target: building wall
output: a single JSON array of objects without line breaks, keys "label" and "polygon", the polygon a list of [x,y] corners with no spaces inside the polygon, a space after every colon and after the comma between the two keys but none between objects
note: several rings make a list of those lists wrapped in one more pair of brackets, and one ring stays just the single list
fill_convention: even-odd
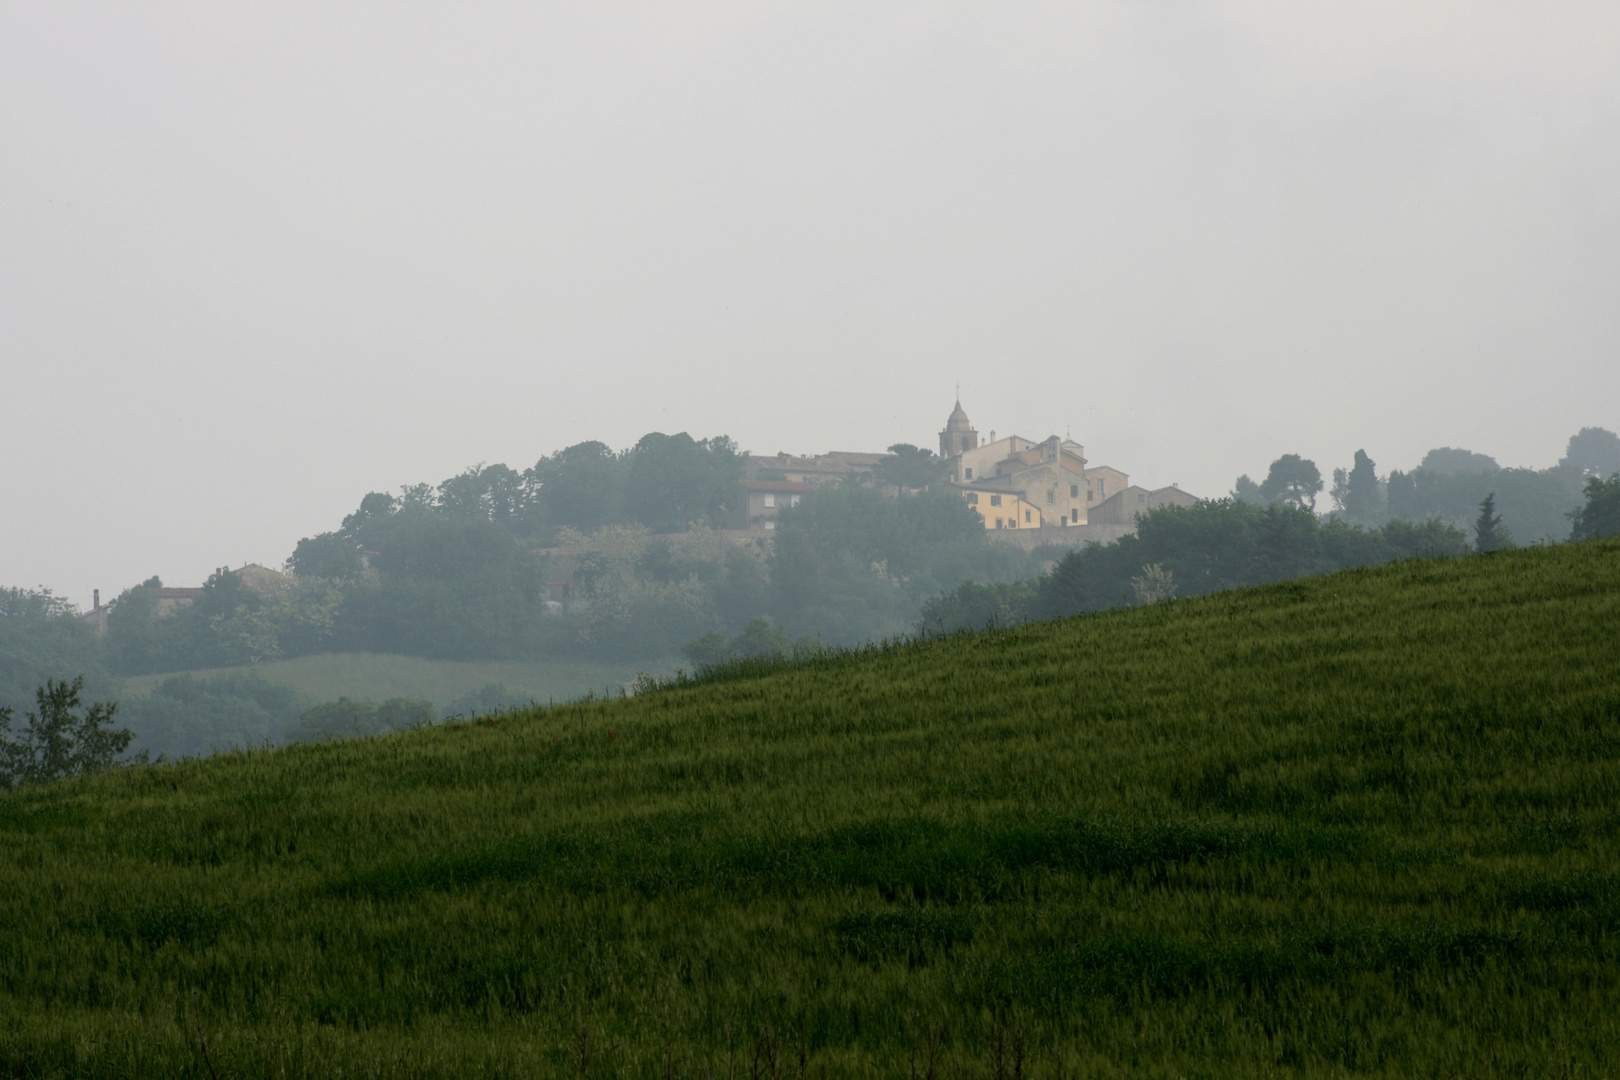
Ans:
[{"label": "building wall", "polygon": [[982,517],[987,530],[1028,528],[1037,529],[1043,525],[1043,519],[1039,509],[1035,504],[1026,501],[1015,492],[986,489],[966,489],[959,492],[971,509]]},{"label": "building wall", "polygon": [[804,496],[816,490],[816,485],[798,482],[744,480],[741,485],[746,497],[743,509],[733,515],[728,524],[732,529],[769,532],[774,531],[776,518],[780,511],[797,504]]},{"label": "building wall", "polygon": [[1084,487],[1088,506],[1094,508],[1130,486],[1128,474],[1107,466],[1086,468]]},{"label": "building wall", "polygon": [[1167,487],[1151,491],[1135,485],[1131,485],[1095,506],[1092,511],[1091,520],[1096,523],[1116,525],[1127,524],[1133,525],[1137,515],[1145,514],[1162,507],[1174,505],[1187,506],[1198,503],[1199,499],[1177,488]]},{"label": "building wall", "polygon": [[1018,452],[1032,449],[1038,444],[1014,435],[976,448],[956,457],[953,462],[954,473],[952,479],[957,484],[971,483],[995,476],[998,463]]},{"label": "building wall", "polygon": [[1079,548],[1090,542],[1109,544],[1135,532],[1135,523],[1126,525],[1094,524],[1065,527],[1049,526],[1037,529],[993,532],[989,535],[998,543],[1008,543],[1027,551],[1046,546],[1069,548]]}]

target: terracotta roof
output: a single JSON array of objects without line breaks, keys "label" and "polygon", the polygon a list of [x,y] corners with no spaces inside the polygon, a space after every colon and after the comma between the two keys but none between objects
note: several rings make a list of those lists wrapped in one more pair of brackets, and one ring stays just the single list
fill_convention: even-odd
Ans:
[{"label": "terracotta roof", "polygon": [[799,482],[785,481],[742,480],[740,485],[746,491],[812,492],[818,490],[818,485]]}]

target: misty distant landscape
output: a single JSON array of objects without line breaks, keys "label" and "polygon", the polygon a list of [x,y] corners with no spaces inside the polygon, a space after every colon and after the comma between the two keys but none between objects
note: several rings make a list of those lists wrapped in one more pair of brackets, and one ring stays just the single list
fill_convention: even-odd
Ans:
[{"label": "misty distant landscape", "polygon": [[88,1080],[810,1080],[1604,1078],[1620,1059],[1620,5],[1500,3],[793,3],[171,4],[12,0],[0,9],[0,1011],[0,1077]]},{"label": "misty distant landscape", "polygon": [[[383,730],[589,694],[620,694],[640,674],[663,676],[736,656],[803,653],[905,636],[1018,624],[1142,602],[1254,585],[1416,556],[1463,555],[1480,546],[1475,526],[1488,496],[1499,519],[1491,547],[1567,542],[1576,531],[1586,482],[1620,473],[1620,437],[1592,426],[1573,434],[1558,465],[1546,470],[1504,468],[1483,452],[1438,447],[1411,470],[1382,473],[1362,451],[1326,479],[1313,461],[1282,454],[1258,483],[1244,473],[1227,496],[1149,510],[1108,544],[1065,512],[1044,527],[1000,528],[965,497],[1001,493],[1044,509],[1012,447],[1030,441],[1008,436],[999,469],[982,482],[952,483],[954,456],[897,443],[882,453],[821,457],[802,460],[742,453],[728,437],[650,434],[624,452],[590,441],[546,455],[522,472],[502,464],[474,466],[441,482],[364,495],[337,528],[300,540],[282,567],[221,568],[199,585],[174,588],[152,577],[86,613],[46,592],[10,587],[0,628],[0,704],[23,712],[44,680],[85,676],[91,695],[118,697],[124,680],[140,676],[144,692],[123,698],[120,719],[135,732],[137,749],[173,756]],[[460,664],[467,678],[435,700],[391,656]],[[301,658],[348,669],[354,690],[329,701],[314,700]],[[1099,483],[1076,457],[1074,483],[1093,495]],[[773,494],[769,512],[749,515],[749,498]],[[794,463],[815,482],[789,481],[780,465]]]}]

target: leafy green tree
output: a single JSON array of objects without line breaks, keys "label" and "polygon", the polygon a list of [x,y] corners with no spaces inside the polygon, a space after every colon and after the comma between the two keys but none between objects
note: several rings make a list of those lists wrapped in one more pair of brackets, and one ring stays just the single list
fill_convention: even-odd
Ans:
[{"label": "leafy green tree", "polygon": [[1443,475],[1479,475],[1497,472],[1499,465],[1491,456],[1460,448],[1442,447],[1428,451],[1418,467],[1433,473]]},{"label": "leafy green tree", "polygon": [[1176,594],[1173,572],[1165,569],[1157,563],[1143,566],[1141,576],[1131,578],[1131,583],[1136,603],[1143,605],[1147,605],[1174,598]]},{"label": "leafy green tree", "polygon": [[722,572],[713,585],[717,613],[725,625],[738,626],[751,616],[770,610],[771,596],[771,584],[765,560],[753,550],[731,546],[722,557]]},{"label": "leafy green tree", "polygon": [[921,634],[950,633],[963,630],[978,631],[1018,625],[1029,620],[1029,606],[1035,594],[1036,579],[1029,578],[1011,582],[985,582],[965,581],[952,590],[929,600],[923,605],[916,629]]},{"label": "leafy green tree", "polygon": [[34,701],[36,689],[48,679],[69,677],[73,673],[83,674],[93,694],[116,695],[119,682],[107,667],[104,641],[97,638],[93,628],[70,603],[46,589],[0,588],[0,705],[22,710]]},{"label": "leafy green tree", "polygon": [[520,655],[530,651],[544,610],[545,556],[490,519],[445,516],[433,509],[408,506],[384,518],[368,523],[361,531],[375,573],[346,591],[331,639],[346,650],[402,653],[451,659],[482,659]]},{"label": "leafy green tree", "polygon": [[683,646],[680,653],[700,671],[734,660],[763,657],[802,656],[816,652],[821,644],[814,638],[802,638],[797,642],[790,640],[780,627],[763,617],[757,617],[749,620],[729,642],[721,632],[710,631]]},{"label": "leafy green tree", "polygon": [[1299,509],[1314,510],[1316,495],[1322,491],[1324,484],[1319,471],[1313,462],[1296,454],[1284,454],[1272,463],[1267,478],[1260,486],[1260,494],[1266,503],[1279,503]]},{"label": "leafy green tree", "polygon": [[1566,539],[1570,512],[1580,505],[1580,491],[1570,474],[1561,469],[1538,470],[1494,467],[1490,470],[1439,472],[1421,466],[1409,473],[1392,471],[1387,484],[1388,517],[1392,520],[1421,521],[1432,516],[1458,528],[1471,529],[1481,500],[1493,491],[1503,519],[1503,529],[1513,536],[1541,542],[1557,542]]},{"label": "leafy green tree", "polygon": [[755,618],[750,620],[730,642],[726,651],[729,656],[745,657],[785,655],[791,647],[788,637],[766,618]]},{"label": "leafy green tree", "polygon": [[103,643],[109,663],[120,674],[137,674],[162,671],[169,653],[168,638],[158,616],[158,600],[151,587],[144,584],[124,591],[111,603],[107,618],[107,632]]},{"label": "leafy green tree", "polygon": [[1244,474],[1238,477],[1230,496],[1233,500],[1254,505],[1264,505],[1267,499],[1262,495],[1260,485],[1254,482],[1248,475]]},{"label": "leafy green tree", "polygon": [[1492,552],[1510,546],[1505,543],[1501,528],[1502,520],[1500,515],[1495,513],[1495,493],[1486,494],[1479,507],[1479,513],[1474,526],[1476,551],[1484,553]]},{"label": "leafy green tree", "polygon": [[1255,524],[1256,553],[1255,568],[1260,582],[1287,579],[1307,575],[1325,566],[1321,556],[1322,525],[1310,510],[1283,503],[1272,503],[1263,510]]},{"label": "leafy green tree", "polygon": [[630,517],[658,533],[681,532],[700,522],[719,528],[724,527],[729,512],[740,504],[744,462],[731,439],[723,436],[697,441],[684,431],[671,436],[656,432],[645,435],[630,452],[626,482],[627,504]]},{"label": "leafy green tree", "polygon": [[531,496],[524,477],[504,464],[475,466],[441,483],[438,488],[437,507],[448,516],[495,522],[510,528],[518,526],[525,518]]},{"label": "leafy green tree", "polygon": [[1390,520],[1381,531],[1386,541],[1395,549],[1398,558],[1456,557],[1467,553],[1469,549],[1466,535],[1462,530],[1435,517],[1431,517],[1417,523],[1401,520]]},{"label": "leafy green tree", "polygon": [[1589,477],[1602,478],[1620,472],[1620,436],[1603,428],[1590,427],[1583,428],[1569,439],[1565,455],[1557,467],[1583,481]]},{"label": "leafy green tree", "polygon": [[[264,605],[266,598],[243,584],[239,575],[224,567],[216,569],[205,581],[199,597],[166,617],[158,617],[154,611],[142,611],[147,623],[143,630],[154,647],[146,670],[152,672],[221,667],[257,659],[270,659],[279,655],[274,627],[255,617]],[[123,597],[109,615],[109,637],[124,601]],[[138,608],[143,606],[139,597],[132,597]]]},{"label": "leafy green tree", "polygon": [[586,532],[608,525],[627,521],[625,506],[627,476],[629,469],[628,455],[618,454],[601,442],[589,441],[574,445],[541,459],[523,475],[541,518],[548,528],[567,527]]},{"label": "leafy green tree", "polygon": [[1573,521],[1572,540],[1578,541],[1620,536],[1620,471],[1605,480],[1595,476],[1588,478],[1585,485],[1585,505],[1571,514]]},{"label": "leafy green tree", "polygon": [[359,575],[363,567],[361,550],[354,538],[342,532],[333,531],[298,540],[293,553],[287,560],[287,568],[302,577],[338,580],[351,579]]},{"label": "leafy green tree", "polygon": [[[573,564],[578,610],[569,611],[551,625],[557,630],[556,647],[564,650],[624,659],[649,659],[673,656],[684,643],[716,626],[715,593],[710,584],[720,572],[724,540],[705,526],[669,537],[653,537],[644,525],[604,527],[588,536],[564,529],[560,559]],[[661,581],[648,567],[669,578]]]},{"label": "leafy green tree", "polygon": [[271,683],[255,672],[231,673],[201,680],[188,674],[165,678],[148,694],[127,698],[121,705],[121,714],[136,736],[136,748],[177,758],[280,742],[287,728],[295,723],[311,703],[293,688]]},{"label": "leafy green tree", "polygon": [[84,680],[81,675],[71,680],[50,679],[36,691],[37,710],[27,714],[27,724],[18,740],[9,737],[14,711],[9,707],[0,707],[0,786],[46,783],[110,768],[128,747],[135,734],[129,730],[112,726],[118,704],[97,701],[79,714]]},{"label": "leafy green tree", "polygon": [[1126,605],[1136,600],[1133,582],[1147,565],[1156,565],[1172,577],[1178,595],[1191,596],[1407,557],[1457,554],[1467,549],[1463,534],[1448,524],[1434,520],[1417,525],[1398,521],[1375,531],[1317,517],[1309,511],[1279,504],[1262,508],[1233,500],[1217,500],[1186,507],[1165,507],[1140,517],[1137,532],[1109,545],[1093,544],[1069,553],[1038,583],[1029,607],[1030,618],[1054,618]]},{"label": "leafy green tree", "polygon": [[945,459],[940,458],[931,451],[908,444],[900,443],[888,447],[890,456],[879,461],[874,470],[879,481],[902,488],[922,489],[945,479],[948,473],[949,465]]},{"label": "leafy green tree", "polygon": [[904,498],[889,498],[865,487],[843,485],[816,491],[779,515],[769,566],[774,595],[771,610],[791,635],[815,635],[828,642],[851,643],[903,632],[915,618],[924,601],[967,580],[1015,580],[1038,573],[1039,563],[1024,551],[986,539],[982,520],[953,491],[935,490]]}]

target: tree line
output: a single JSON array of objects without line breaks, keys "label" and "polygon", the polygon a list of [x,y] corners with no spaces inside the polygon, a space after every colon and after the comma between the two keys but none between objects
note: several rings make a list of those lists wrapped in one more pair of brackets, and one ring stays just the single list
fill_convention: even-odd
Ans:
[{"label": "tree line", "polygon": [[[784,632],[845,645],[905,631],[926,598],[965,579],[1008,581],[1038,573],[1039,562],[1021,551],[989,542],[978,516],[947,492],[921,489],[937,473],[937,458],[904,445],[870,477],[821,491],[781,513],[770,543],[724,530],[741,507],[743,458],[729,438],[651,433],[623,452],[589,441],[550,454],[521,472],[500,464],[474,466],[436,485],[414,484],[394,494],[371,492],[332,530],[299,540],[287,561],[288,573],[251,579],[221,567],[186,606],[163,612],[157,577],[123,591],[112,603],[100,642],[62,615],[67,609],[47,593],[14,596],[19,606],[39,609],[26,648],[65,658],[92,678],[229,667],[328,652],[395,653],[461,661],[569,654],[617,661],[674,658],[683,646],[706,633],[738,634],[751,620],[765,618]],[[861,480],[893,484],[911,494],[890,498]]]},{"label": "tree line", "polygon": [[[1570,537],[1572,512],[1581,505],[1584,484],[1593,477],[1601,479],[1620,472],[1620,437],[1602,428],[1587,427],[1572,435],[1562,459],[1550,469],[1502,468],[1491,455],[1446,446],[1428,451],[1418,466],[1409,471],[1394,470],[1382,476],[1365,450],[1356,450],[1351,468],[1334,469],[1330,494],[1333,518],[1374,529],[1392,521],[1416,522],[1434,518],[1464,530],[1472,522],[1482,501],[1490,495],[1502,510],[1499,544],[1559,542]],[[1257,483],[1247,475],[1239,476],[1230,494],[1233,500],[1262,506],[1274,504],[1314,510],[1326,483],[1315,463],[1296,454],[1284,454],[1272,463],[1264,481]]]},{"label": "tree line", "polygon": [[[68,603],[44,590],[0,589],[0,707],[23,709],[46,680],[81,677],[86,695],[113,697],[121,676],[238,666],[314,653],[379,652],[452,659],[573,656],[640,662],[684,656],[690,664],[819,644],[851,644],[900,634],[1063,615],[1421,555],[1460,554],[1542,537],[1583,539],[1620,532],[1620,440],[1602,429],[1582,429],[1553,470],[1503,469],[1485,455],[1447,448],[1431,451],[1417,469],[1380,476],[1365,452],[1334,475],[1329,513],[1315,512],[1326,484],[1312,461],[1283,454],[1259,484],[1241,476],[1230,498],[1146,516],[1135,534],[1111,545],[1031,554],[989,539],[980,519],[948,491],[926,489],[938,461],[904,446],[873,479],[914,493],[899,499],[861,483],[824,487],[781,512],[770,544],[721,531],[740,498],[741,457],[729,439],[651,434],[624,452],[585,442],[545,457],[521,473],[501,465],[472,467],[441,483],[366,495],[335,529],[300,540],[288,560],[289,573],[252,583],[224,568],[209,577],[193,604],[160,617],[156,577],[119,595],[100,639]],[[154,694],[125,702],[143,742],[179,754],[286,734],[313,706],[249,675],[210,680],[166,680]],[[384,721],[353,703],[316,724],[359,730]]]},{"label": "tree line", "polygon": [[1570,439],[1566,456],[1551,470],[1502,469],[1488,456],[1446,447],[1428,452],[1418,469],[1381,478],[1367,453],[1357,450],[1352,468],[1335,470],[1331,513],[1316,514],[1316,500],[1326,485],[1314,462],[1292,453],[1277,458],[1261,484],[1241,475],[1229,497],[1186,507],[1166,507],[1139,518],[1136,532],[1110,545],[1093,544],[1067,554],[1041,578],[1013,583],[966,582],[926,603],[917,629],[926,633],[1004,625],[1254,585],[1412,557],[1456,556],[1515,547],[1515,529],[1538,542],[1578,541],[1620,535],[1620,438],[1602,429],[1586,428]]}]

